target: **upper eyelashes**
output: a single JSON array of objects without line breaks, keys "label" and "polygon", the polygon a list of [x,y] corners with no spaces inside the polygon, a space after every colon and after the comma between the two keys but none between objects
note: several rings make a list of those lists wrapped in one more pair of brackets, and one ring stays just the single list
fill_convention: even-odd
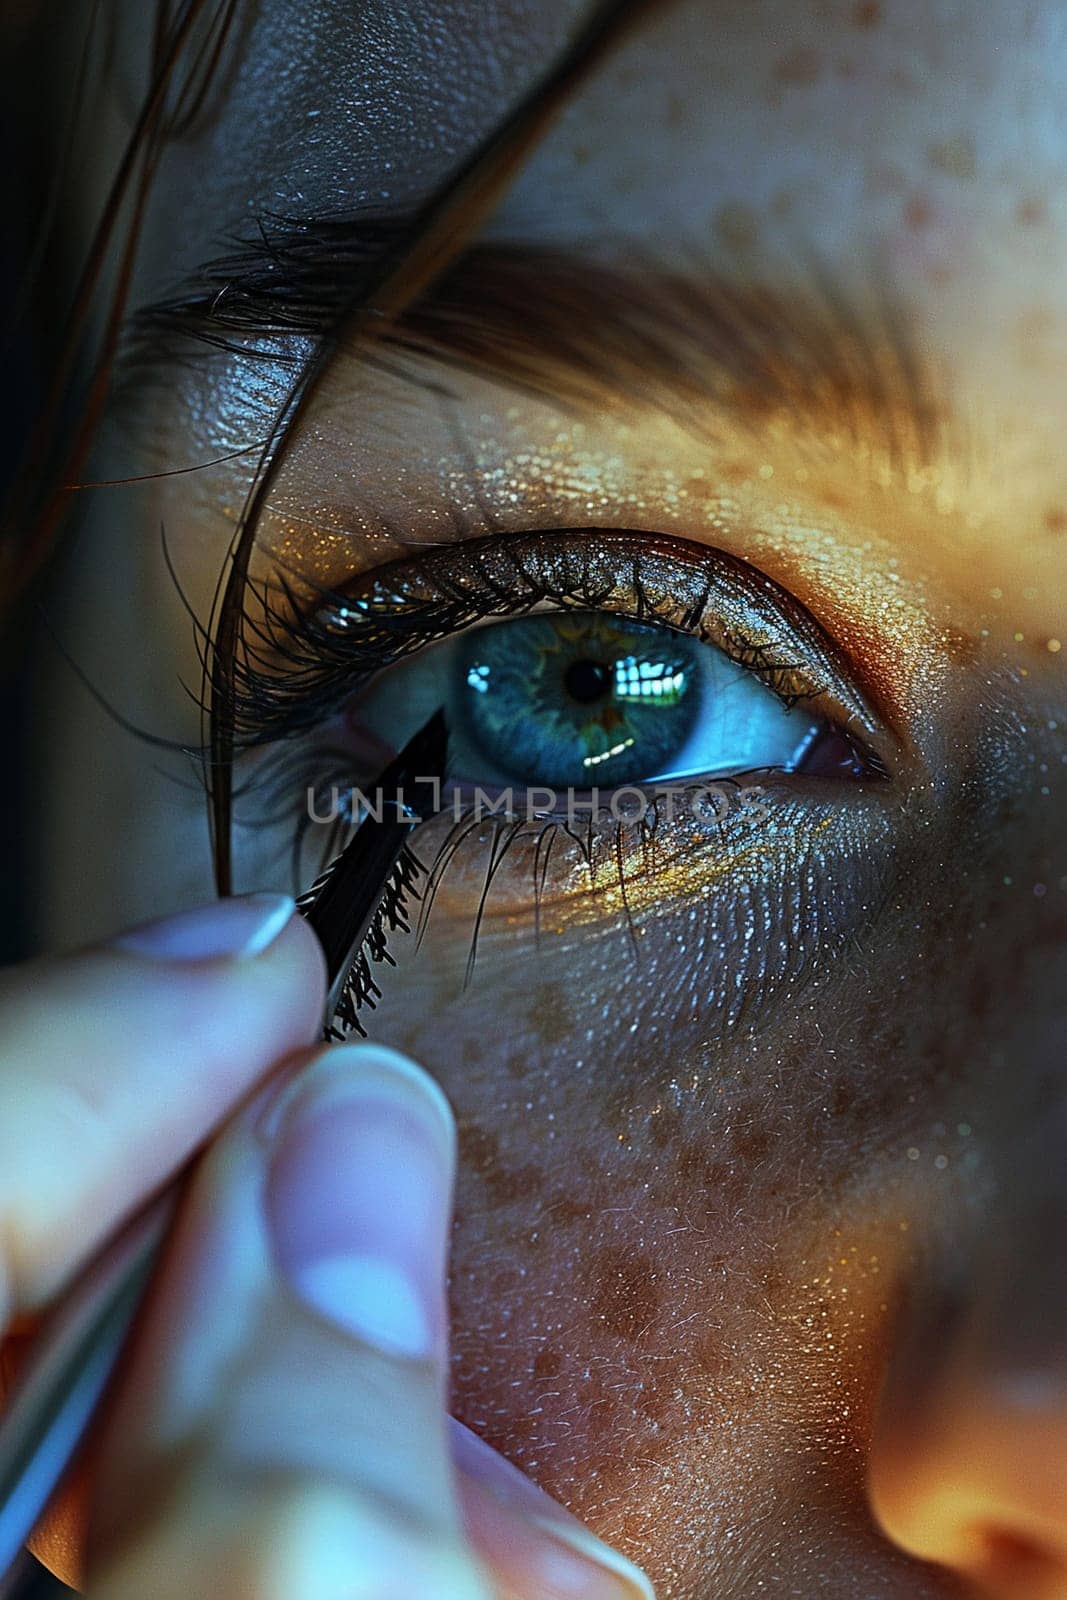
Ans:
[{"label": "upper eyelashes", "polygon": [[263,615],[247,619],[232,716],[240,741],[248,745],[275,741],[321,723],[376,674],[418,650],[480,622],[542,610],[605,612],[642,624],[657,624],[711,644],[756,676],[788,706],[817,701],[859,742],[877,733],[878,722],[857,689],[835,644],[799,602],[767,575],[732,556],[678,538],[620,530],[576,529],[496,535],[432,549],[416,558],[390,563],[303,608],[290,581],[282,578],[260,594]]}]

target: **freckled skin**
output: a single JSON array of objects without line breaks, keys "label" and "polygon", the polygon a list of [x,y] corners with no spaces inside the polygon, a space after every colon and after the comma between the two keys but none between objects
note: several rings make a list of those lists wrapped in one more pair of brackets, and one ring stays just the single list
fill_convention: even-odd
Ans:
[{"label": "freckled skin", "polygon": [[[602,988],[594,962],[583,968],[584,1011],[607,1021],[577,1045],[578,1028],[532,1056],[520,1029],[521,1063],[469,1065],[464,1039],[486,1030],[498,1002],[491,948],[461,1004],[450,1004],[445,973],[430,1023],[410,1022],[412,998],[390,988],[374,1030],[429,1063],[480,1130],[461,1182],[453,1294],[457,1312],[456,1399],[458,1413],[647,1563],[663,1594],[738,1593],[722,1549],[704,1552],[692,1529],[746,1521],[752,1497],[800,1494],[788,1517],[797,1548],[821,1548],[829,1571],[841,1539],[870,1582],[891,1585],[898,1560],[870,1529],[863,1480],[873,1409],[898,1301],[931,1239],[930,1218],[966,1251],[976,1211],[995,1206],[1021,1146],[1062,1096],[1062,1085],[1039,1066],[1052,1061],[1056,995],[1019,1015],[1020,988],[1031,998],[1055,971],[1065,923],[1061,904],[1029,893],[1052,841],[1034,835],[1027,795],[977,776],[938,817],[867,954],[862,937],[845,973],[816,974],[799,1007],[705,1047],[675,1024],[668,1051],[657,1050],[644,1031],[650,1015],[670,1030],[670,1001],[629,1000],[654,953],[636,965],[620,933]],[[562,980],[549,952],[523,972],[525,1017],[556,1007]],[[510,1286],[504,1323],[485,1313],[487,1286],[503,1271]],[[933,885],[951,860],[951,895],[915,896],[915,880]],[[913,1570],[900,1594],[951,1592]],[[513,1167],[525,1191],[513,1199],[493,1176]],[[1002,753],[1005,769],[1026,770],[1024,742]],[[1011,863],[1021,888],[1006,890],[996,867]],[[1029,1078],[1004,1067],[1026,1056],[1036,1064]],[[417,961],[405,977],[414,985],[426,981]],[[998,930],[994,941],[975,936],[983,923]]]},{"label": "freckled skin", "polygon": [[[1067,525],[1062,374],[1067,353],[1067,235],[1047,196],[1064,190],[1062,18],[1051,4],[777,3],[751,9],[700,2],[661,10],[564,119],[505,204],[501,232],[536,241],[544,230],[610,251],[631,236],[714,250],[743,283],[760,272],[779,287],[815,256],[843,283],[862,267],[906,308],[925,356],[947,373],[952,416],[972,443],[963,504],[944,516],[918,495],[880,489],[844,455],[814,453],[799,492],[837,518],[855,563],[817,540],[818,517],[778,540],[762,533],[796,459],[749,415],[750,448],[721,461],[715,485],[754,507],[743,553],[795,586],[881,685],[909,735],[892,851],[870,850],[873,889],[856,903],[824,886],[829,925],[795,978],[764,980],[792,925],[771,940],[738,1021],[720,1003],[742,959],[700,939],[715,911],[740,906],[758,871],[712,879],[713,857],[676,892],[639,905],[636,947],[621,919],[546,928],[539,948],[492,924],[465,986],[470,918],[453,905],[416,954],[403,941],[371,1029],[436,1072],[458,1112],[461,1146],[452,1288],[456,1413],[647,1567],[663,1600],[748,1600],[748,1595],[950,1600],[962,1587],[877,1531],[868,1498],[880,1386],[916,1304],[946,1276],[983,1282],[983,1248],[1026,1183],[1058,1176],[1067,1111],[1060,1026],[1065,906],[1063,662],[1045,647],[1063,605],[1062,541]],[[195,796],[187,800],[189,847],[161,861],[153,832],[115,861],[92,846],[109,825],[103,797],[54,819],[67,868],[45,914],[52,939],[73,937],[89,914],[119,919],[207,889],[206,851]],[[147,757],[86,712],[66,683],[58,715],[70,731],[48,775],[100,770],[154,822],[174,800],[145,792]],[[146,618],[100,594],[83,611],[82,658],[140,659]],[[214,476],[193,526],[209,555],[186,562],[195,599],[210,595],[227,534],[214,502],[240,503],[238,466]],[[353,460],[370,477],[376,456],[359,431],[372,408],[354,404],[356,444],[318,487],[327,501]],[[138,527],[190,521],[171,483]],[[648,428],[612,452],[690,458]],[[654,475],[635,473],[653,528],[667,519]],[[213,454],[211,428],[188,429],[184,457]],[[477,391],[494,440],[511,427]],[[750,491],[754,450],[777,474]],[[1017,339],[1020,316],[1039,316],[1039,338]],[[109,513],[99,546],[132,529]],[[908,580],[908,602],[894,611],[892,575]],[[545,507],[573,517],[573,502],[544,493]],[[385,450],[382,477],[402,481]],[[173,621],[176,657],[189,630]]]}]

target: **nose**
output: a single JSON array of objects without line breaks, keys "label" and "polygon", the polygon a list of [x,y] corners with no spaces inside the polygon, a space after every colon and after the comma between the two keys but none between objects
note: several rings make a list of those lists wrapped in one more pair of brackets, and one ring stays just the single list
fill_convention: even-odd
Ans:
[{"label": "nose", "polygon": [[870,1492],[875,1515],[890,1538],[908,1553],[943,1565],[988,1600],[1067,1600],[1067,1210],[1058,1180],[1053,1192],[981,1227],[981,1241],[926,1274],[904,1313],[881,1400],[870,1457]]}]

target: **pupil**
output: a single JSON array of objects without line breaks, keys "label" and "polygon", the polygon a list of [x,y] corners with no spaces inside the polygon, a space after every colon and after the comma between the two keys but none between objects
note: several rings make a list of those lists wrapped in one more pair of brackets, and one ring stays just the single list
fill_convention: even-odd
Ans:
[{"label": "pupil", "polygon": [[583,660],[572,663],[567,669],[564,676],[565,688],[572,699],[580,703],[589,703],[600,698],[611,688],[613,675],[611,667],[601,662],[590,660]]}]

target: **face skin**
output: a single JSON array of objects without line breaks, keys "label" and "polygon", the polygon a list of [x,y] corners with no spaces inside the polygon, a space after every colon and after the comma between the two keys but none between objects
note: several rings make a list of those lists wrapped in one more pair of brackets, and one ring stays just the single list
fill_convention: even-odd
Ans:
[{"label": "face skin", "polygon": [[[701,5],[656,8],[574,101],[492,219],[492,240],[583,253],[588,263],[714,283],[786,386],[748,385],[705,349],[682,408],[666,379],[623,395],[617,370],[576,386],[556,347],[538,350],[536,382],[511,386],[489,360],[475,373],[415,355],[400,374],[341,357],[286,462],[261,531],[258,572],[282,562],[332,585],[442,539],[534,529],[639,529],[726,551],[774,578],[822,624],[846,659],[888,776],[878,783],[778,781],[768,818],[667,840],[659,869],[629,859],[629,919],[610,871],[591,889],[564,845],[535,940],[528,856],[519,849],[490,899],[472,977],[465,972],[486,847],[474,838],[456,858],[421,950],[404,941],[369,1028],[438,1075],[459,1115],[463,1155],[453,1276],[455,1412],[649,1571],[661,1597],[816,1595],[911,1600],[976,1593],[1032,1600],[1067,1597],[1066,1096],[1057,1034],[1064,898],[1063,542],[1067,513],[1062,377],[1067,341],[1063,12],[1056,5],[900,3]],[[174,152],[151,216],[143,289],[156,294],[192,173],[213,172],[204,209],[173,249],[210,256],[219,233],[277,196],[309,210],[401,183],[415,196],[514,96],[574,19],[570,7],[528,5],[484,29],[473,8],[429,8],[396,38],[371,10],[369,65],[344,6],[310,6],[312,45],[290,71],[275,6],[244,46],[244,142],[232,138],[238,93],[193,148]],[[203,802],[186,766],[122,735],[67,676],[53,674],[39,781],[49,800],[42,937],[61,944],[211,891]],[[162,523],[189,604],[205,618],[250,467],[247,459],[92,499],[69,576],[65,638],[100,690],[151,732],[195,742],[199,724],[177,680],[196,682],[196,655],[153,531]],[[205,377],[152,381],[115,417],[101,478],[207,462],[260,439],[275,372],[217,360]],[[282,832],[238,829],[240,887],[287,887]],[[424,93],[435,39],[445,37],[455,58]],[[321,110],[321,161],[292,133]],[[357,111],[362,71],[392,111]],[[772,294],[780,322],[752,310],[755,289]]]}]

